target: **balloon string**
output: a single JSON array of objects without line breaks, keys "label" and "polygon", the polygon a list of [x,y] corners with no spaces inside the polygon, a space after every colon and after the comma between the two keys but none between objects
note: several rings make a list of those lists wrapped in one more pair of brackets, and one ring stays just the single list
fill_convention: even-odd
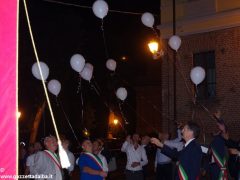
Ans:
[{"label": "balloon string", "polygon": [[126,118],[123,112],[121,104],[122,106],[122,103],[120,102],[118,103],[120,112],[123,119],[126,125],[127,124],[129,123]]},{"label": "balloon string", "polygon": [[124,130],[126,136],[128,133],[126,127],[127,123],[128,125],[129,123],[126,118],[124,114],[121,106],[121,102],[120,102],[118,103],[120,112],[122,117],[124,121],[124,125],[121,124],[123,123],[120,123],[122,127],[123,131]]},{"label": "balloon string", "polygon": [[143,122],[153,130],[157,132],[158,132],[158,129],[154,128],[153,126],[149,125],[149,122],[144,118],[138,114],[134,108],[127,103],[125,103],[137,116],[137,117],[141,119],[142,121]]},{"label": "balloon string", "polygon": [[[159,114],[160,112],[162,116],[168,119],[170,119],[170,116],[165,114],[166,113],[161,112],[163,111],[158,109],[156,104],[153,103],[145,97],[143,96],[139,96],[142,98],[146,100],[146,102],[150,104],[154,110],[156,110]],[[132,86],[128,81],[120,77],[121,76],[117,73],[115,73],[116,77],[120,78],[118,79],[120,80],[124,83],[128,85],[128,86]]]},{"label": "balloon string", "polygon": [[84,106],[83,97],[82,86],[80,90],[81,90],[80,98],[81,96],[81,119],[82,117],[81,121],[82,119],[82,125],[84,120],[83,117],[84,119]]},{"label": "balloon string", "polygon": [[79,75],[79,80],[78,84],[77,95],[80,91],[81,105],[81,115],[82,125],[83,123],[84,109],[83,110],[84,104],[83,99],[82,84],[82,79],[80,73]]},{"label": "balloon string", "polygon": [[145,102],[151,105],[153,109],[154,110],[164,117],[164,118],[169,119],[170,119],[169,115],[165,115],[167,114],[161,111],[163,110],[161,110],[156,106],[158,105],[156,105],[149,100],[143,96],[140,95],[140,98],[144,99],[144,103]]},{"label": "balloon string", "polygon": [[61,99],[58,99],[59,103],[61,109],[68,124],[76,140],[79,145],[80,143],[80,142],[77,137],[73,128],[70,122],[69,118],[66,113],[60,100]]},{"label": "balloon string", "polygon": [[80,73],[79,76],[79,80],[77,90],[77,95],[81,89],[81,81],[82,79]]},{"label": "balloon string", "polygon": [[56,105],[59,106],[59,102],[57,96],[55,97]]},{"label": "balloon string", "polygon": [[31,39],[31,40],[33,47],[34,52],[38,66],[40,73],[42,83],[45,94],[47,101],[50,113],[52,119],[53,125],[56,135],[57,139],[60,143],[61,145],[61,142],[58,131],[54,116],[53,112],[49,98],[48,92],[45,84],[43,75],[42,70],[40,64],[40,62],[37,51],[34,39],[31,26],[29,17],[28,12],[26,1],[25,0],[23,1],[24,3],[24,7],[26,15],[28,27]]},{"label": "balloon string", "polygon": [[188,87],[187,81],[183,73],[182,66],[180,62],[180,57],[178,53],[177,52],[177,56],[176,61],[178,65],[179,66],[175,66],[179,68],[176,68],[179,72],[184,82],[186,88],[189,95],[192,100],[193,104],[195,100],[195,98],[194,98],[189,86]]},{"label": "balloon string", "polygon": [[96,87],[94,83],[93,84],[92,80],[90,84],[92,88],[96,93],[99,97],[100,98],[101,98],[105,106],[111,111],[112,111],[112,110],[109,105],[108,105],[106,101],[104,101],[101,97],[101,95],[99,91]]},{"label": "balloon string", "polygon": [[157,39],[160,39],[160,35],[159,37],[158,33],[154,27],[150,28],[154,31],[153,32]]},{"label": "balloon string", "polygon": [[101,23],[101,27],[103,40],[105,52],[106,59],[110,58],[109,57],[108,49],[107,46],[105,34],[104,29],[104,20],[102,19]]}]

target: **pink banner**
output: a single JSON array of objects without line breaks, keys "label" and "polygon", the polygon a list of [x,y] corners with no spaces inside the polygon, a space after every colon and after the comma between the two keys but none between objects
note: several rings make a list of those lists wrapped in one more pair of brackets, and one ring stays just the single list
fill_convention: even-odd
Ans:
[{"label": "pink banner", "polygon": [[16,74],[17,68],[17,16],[18,0],[0,0],[0,96],[0,151],[1,155],[0,160],[0,179],[13,179],[13,176],[16,175],[17,161],[17,119],[16,115],[17,109],[17,78]]}]

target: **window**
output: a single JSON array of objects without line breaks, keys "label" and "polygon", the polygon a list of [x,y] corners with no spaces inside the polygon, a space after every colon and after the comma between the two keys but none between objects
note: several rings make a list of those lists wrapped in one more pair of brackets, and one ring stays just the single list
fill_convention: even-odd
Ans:
[{"label": "window", "polygon": [[200,100],[208,99],[212,99],[216,97],[216,78],[215,59],[215,52],[213,51],[209,51],[207,52],[203,52],[194,54],[193,57],[193,65],[196,66],[200,66],[205,69],[206,75],[205,79],[204,80],[201,84],[198,85],[197,90],[197,98]]}]

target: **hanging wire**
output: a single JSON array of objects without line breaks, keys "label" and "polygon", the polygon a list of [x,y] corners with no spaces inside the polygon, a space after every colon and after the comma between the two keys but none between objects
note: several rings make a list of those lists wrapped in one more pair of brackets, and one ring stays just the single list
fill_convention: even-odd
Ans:
[{"label": "hanging wire", "polygon": [[139,115],[133,107],[127,103],[125,103],[131,110],[132,108],[132,110],[137,116],[137,117],[141,119],[142,121],[143,122],[149,127],[156,132],[159,132],[157,131],[159,130],[154,127],[150,125],[149,124],[149,123],[146,119]]},{"label": "hanging wire", "polygon": [[[70,6],[86,9],[92,9],[92,6],[87,6],[81,5],[70,3],[61,2],[53,0],[43,0],[43,1],[56,4],[68,6]],[[133,15],[140,15],[144,14],[142,12],[138,12],[124,11],[109,9],[109,12],[116,13],[124,14]],[[160,15],[152,14],[157,17]]]}]

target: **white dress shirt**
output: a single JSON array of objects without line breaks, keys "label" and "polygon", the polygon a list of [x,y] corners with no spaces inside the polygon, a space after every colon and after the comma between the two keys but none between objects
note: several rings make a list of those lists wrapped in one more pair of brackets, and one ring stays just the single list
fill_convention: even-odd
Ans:
[{"label": "white dress shirt", "polygon": [[[141,146],[139,144],[136,150],[134,147],[134,145],[129,143],[130,142],[125,141],[122,146],[121,151],[126,153],[127,157],[127,162],[126,169],[132,171],[137,171],[142,170],[142,166],[146,165],[148,163],[148,159],[147,158],[145,149]],[[140,165],[133,168],[131,166],[133,162],[140,162]]]},{"label": "white dress shirt", "polygon": [[170,140],[163,141],[165,142],[163,143],[171,148],[176,148],[178,152],[179,150],[180,152],[183,148],[184,144],[181,140],[182,140],[181,130],[179,128],[177,131],[178,137],[174,139]]},{"label": "white dress shirt", "polygon": [[74,170],[75,162],[75,157],[72,152],[71,152],[68,150],[66,150],[67,155],[70,163],[70,167],[67,168],[69,173],[73,171]]},{"label": "white dress shirt", "polygon": [[158,163],[159,164],[161,164],[159,165],[164,164],[171,163],[171,158],[170,158],[164,154],[161,153],[161,149],[157,148],[155,159],[154,167],[156,168]]},{"label": "white dress shirt", "polygon": [[193,138],[189,140],[185,143],[184,147],[187,147],[190,143],[191,142],[196,138]]},{"label": "white dress shirt", "polygon": [[32,174],[32,170],[34,163],[35,153],[30,155],[29,155],[26,160],[26,166],[30,168],[29,169],[30,174]]},{"label": "white dress shirt", "polygon": [[103,156],[100,152],[97,156],[99,157],[102,163],[103,170],[104,172],[108,172],[108,166],[105,156]]}]

